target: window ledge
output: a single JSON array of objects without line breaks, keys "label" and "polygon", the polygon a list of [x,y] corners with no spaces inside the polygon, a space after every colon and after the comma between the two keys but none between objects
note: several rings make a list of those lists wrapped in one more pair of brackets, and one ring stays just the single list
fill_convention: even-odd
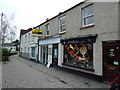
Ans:
[{"label": "window ledge", "polygon": [[67,66],[77,68],[90,71],[94,72],[95,70],[94,69],[82,67],[78,66],[70,65],[63,63],[61,64]]},{"label": "window ledge", "polygon": [[46,37],[51,37],[48,35],[46,35]]},{"label": "window ledge", "polygon": [[88,25],[90,26],[85,26],[80,28],[80,30],[92,27],[96,26],[94,25]]},{"label": "window ledge", "polygon": [[67,33],[65,32],[67,31],[62,31],[64,32],[59,32],[60,35],[63,34]]}]

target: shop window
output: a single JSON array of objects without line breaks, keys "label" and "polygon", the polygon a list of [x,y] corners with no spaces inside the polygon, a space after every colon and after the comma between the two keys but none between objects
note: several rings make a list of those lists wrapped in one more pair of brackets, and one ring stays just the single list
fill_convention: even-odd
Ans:
[{"label": "shop window", "polygon": [[74,44],[70,44],[68,45],[64,45],[64,62],[62,63],[69,65],[81,67],[93,69],[93,44],[76,44],[72,45]]}]

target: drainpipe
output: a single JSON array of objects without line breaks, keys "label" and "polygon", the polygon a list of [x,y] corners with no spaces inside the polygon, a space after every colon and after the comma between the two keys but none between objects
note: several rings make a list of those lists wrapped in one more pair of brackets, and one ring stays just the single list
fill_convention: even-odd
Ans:
[{"label": "drainpipe", "polygon": [[38,38],[38,52],[37,59],[37,63],[39,63],[39,36]]}]

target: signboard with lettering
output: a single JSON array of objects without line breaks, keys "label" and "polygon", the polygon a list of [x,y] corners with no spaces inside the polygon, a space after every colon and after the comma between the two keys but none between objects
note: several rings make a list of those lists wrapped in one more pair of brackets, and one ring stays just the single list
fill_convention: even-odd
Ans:
[{"label": "signboard with lettering", "polygon": [[96,41],[96,37],[98,36],[92,36],[88,37],[76,38],[71,39],[61,40],[61,41],[63,45],[72,44],[80,44],[91,43],[95,43]]},{"label": "signboard with lettering", "polygon": [[43,36],[42,33],[43,31],[40,29],[32,29],[32,36],[38,37],[42,37]]}]

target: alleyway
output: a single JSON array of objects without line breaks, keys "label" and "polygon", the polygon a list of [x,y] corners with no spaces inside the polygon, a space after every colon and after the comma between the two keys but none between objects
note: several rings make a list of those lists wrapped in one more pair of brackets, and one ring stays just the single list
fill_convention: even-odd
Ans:
[{"label": "alleyway", "polygon": [[2,65],[2,84],[3,88],[108,88],[109,86],[108,84],[100,82],[95,81],[91,79],[86,79],[88,78],[81,77],[78,75],[73,74],[65,71],[52,68],[47,68],[46,66],[33,62],[29,60],[24,59],[15,55],[10,57],[10,61],[5,64]]}]

